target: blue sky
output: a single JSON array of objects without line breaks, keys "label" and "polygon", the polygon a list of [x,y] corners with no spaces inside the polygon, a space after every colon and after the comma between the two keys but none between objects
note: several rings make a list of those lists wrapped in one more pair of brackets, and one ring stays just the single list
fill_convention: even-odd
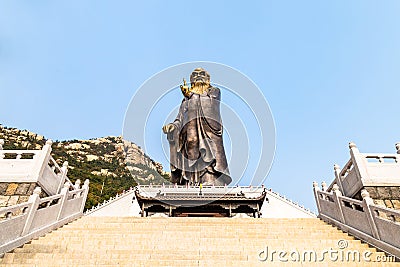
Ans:
[{"label": "blue sky", "polygon": [[[398,115],[400,92],[400,1],[260,1],[252,3],[225,1],[140,1],[3,1],[0,5],[0,124],[33,131],[53,139],[75,139],[121,134],[124,115],[130,99],[140,85],[152,75],[169,66],[190,61],[212,61],[232,66],[251,78],[261,89],[270,105],[276,124],[276,154],[273,166],[265,184],[269,187],[315,210],[311,181],[333,180],[333,163],[344,165],[349,156],[347,143],[354,140],[362,152],[394,152],[394,143],[400,141]],[[160,155],[150,155],[156,160]]]}]

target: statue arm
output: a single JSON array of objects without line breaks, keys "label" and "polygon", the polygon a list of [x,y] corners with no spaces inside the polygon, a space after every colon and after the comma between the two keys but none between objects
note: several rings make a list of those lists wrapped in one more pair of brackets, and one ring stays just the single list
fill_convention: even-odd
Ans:
[{"label": "statue arm", "polygon": [[176,118],[172,124],[176,127],[174,128],[180,130],[182,124],[183,118],[183,112],[185,101],[185,99],[183,99],[181,104],[179,110],[178,114]]},{"label": "statue arm", "polygon": [[179,133],[182,123],[183,119],[183,115],[184,103],[185,99],[184,99],[181,104],[178,115],[174,121],[174,122],[168,124],[164,126],[163,127],[162,129],[165,134],[167,134],[167,139],[171,142],[173,142],[177,133]]}]

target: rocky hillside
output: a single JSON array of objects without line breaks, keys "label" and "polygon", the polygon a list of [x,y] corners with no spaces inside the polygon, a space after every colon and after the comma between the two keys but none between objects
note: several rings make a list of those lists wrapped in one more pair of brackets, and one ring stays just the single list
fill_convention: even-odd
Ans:
[{"label": "rocky hillside", "polygon": [[[108,136],[108,137],[89,139],[91,140],[77,140],[55,141],[52,146],[52,156],[60,166],[65,161],[69,162],[68,176],[73,183],[77,178],[82,180],[90,179],[90,189],[87,202],[85,208],[89,208],[99,203],[138,184],[159,184],[167,182],[169,178],[169,174],[164,171],[161,164],[156,162],[146,155],[140,147],[133,143],[122,139],[122,137]],[[5,143],[3,149],[41,149],[46,140],[45,137],[25,130],[21,130],[14,128],[8,128],[0,125],[0,139],[4,139]]]}]

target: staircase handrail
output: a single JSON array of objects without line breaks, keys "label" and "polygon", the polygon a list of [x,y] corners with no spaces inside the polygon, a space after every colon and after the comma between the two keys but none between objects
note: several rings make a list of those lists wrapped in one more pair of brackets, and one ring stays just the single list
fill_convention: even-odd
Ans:
[{"label": "staircase handrail", "polygon": [[314,195],[319,213],[318,217],[327,222],[338,227],[344,231],[372,245],[389,254],[393,255],[400,260],[400,239],[396,238],[400,232],[400,211],[375,205],[367,190],[363,189],[361,193],[363,200],[358,200],[343,196],[338,185],[334,184],[331,191],[327,192],[319,188],[317,183],[314,181],[313,186]]},{"label": "staircase handrail", "polygon": [[69,192],[70,184],[66,182],[60,194],[43,198],[40,198],[41,188],[37,187],[29,198],[28,202],[2,208],[0,208],[0,255],[20,246],[33,239],[43,235],[53,230],[82,216],[84,206],[87,196],[89,188],[89,180],[86,180],[82,188],[78,188],[80,183],[75,183],[75,189]]}]

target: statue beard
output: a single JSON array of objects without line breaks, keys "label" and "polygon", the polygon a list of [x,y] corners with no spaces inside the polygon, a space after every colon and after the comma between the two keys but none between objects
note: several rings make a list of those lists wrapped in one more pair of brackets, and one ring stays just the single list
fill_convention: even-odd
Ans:
[{"label": "statue beard", "polygon": [[191,91],[195,93],[202,94],[206,91],[207,91],[210,86],[210,83],[208,82],[201,81],[197,81],[193,83],[192,84]]}]

